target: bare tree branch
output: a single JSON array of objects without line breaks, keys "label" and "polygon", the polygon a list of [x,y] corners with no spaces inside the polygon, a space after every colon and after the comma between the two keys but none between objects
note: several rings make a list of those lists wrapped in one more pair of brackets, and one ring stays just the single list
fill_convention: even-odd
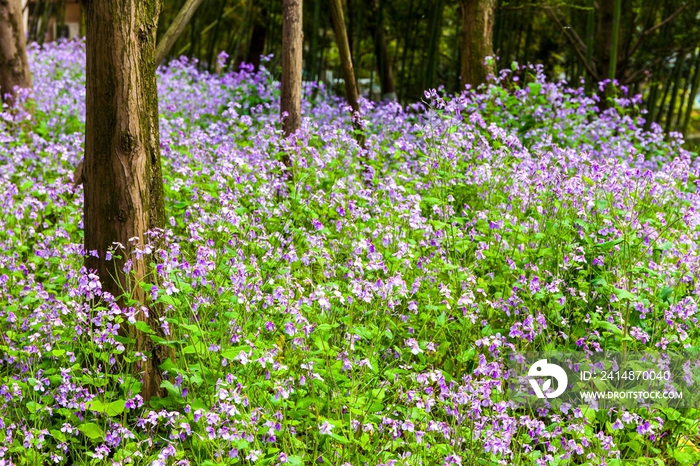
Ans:
[{"label": "bare tree branch", "polygon": [[656,25],[642,32],[639,36],[636,42],[629,52],[625,58],[624,62],[626,63],[629,59],[636,51],[641,45],[645,37],[647,36],[671,21],[684,10],[687,6],[689,2],[686,2],[677,10],[664,20]]},{"label": "bare tree branch", "polygon": [[188,0],[179,12],[175,19],[164,35],[161,40],[157,45],[156,52],[156,66],[160,65],[172,47],[183,31],[189,21],[203,0]]}]

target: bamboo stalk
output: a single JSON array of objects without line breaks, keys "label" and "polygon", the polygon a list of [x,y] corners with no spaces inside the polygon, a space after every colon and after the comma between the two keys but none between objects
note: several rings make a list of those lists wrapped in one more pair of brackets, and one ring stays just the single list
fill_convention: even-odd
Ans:
[{"label": "bamboo stalk", "polygon": [[696,54],[696,62],[694,74],[688,102],[685,114],[681,128],[681,131],[685,136],[692,112],[693,107],[698,90],[700,86],[700,50]]}]

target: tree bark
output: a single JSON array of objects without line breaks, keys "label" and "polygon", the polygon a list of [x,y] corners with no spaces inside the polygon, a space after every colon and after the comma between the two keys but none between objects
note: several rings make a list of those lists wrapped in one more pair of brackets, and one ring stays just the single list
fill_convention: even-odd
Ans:
[{"label": "tree bark", "polygon": [[475,87],[486,82],[487,76],[494,71],[493,63],[485,65],[485,60],[487,56],[493,57],[492,37],[496,0],[462,0],[461,5],[462,20],[461,45],[462,54],[461,61],[461,84],[463,89],[467,83]]},{"label": "tree bark", "polygon": [[341,0],[330,0],[330,7],[333,26],[340,57],[343,76],[345,83],[346,96],[348,103],[352,108],[354,112],[359,112],[358,94],[350,50]]},{"label": "tree bark", "polygon": [[0,0],[0,94],[5,102],[12,106],[16,97],[15,87],[28,88],[32,87],[31,77],[26,52],[26,41],[23,29],[23,20],[21,0]]},{"label": "tree bark", "polygon": [[[280,111],[283,118],[283,129],[286,137],[299,129],[301,122],[301,102],[303,34],[302,23],[302,0],[283,0],[283,31],[281,97]],[[285,164],[289,167],[289,160],[285,157]]]},{"label": "tree bark", "polygon": [[158,45],[156,51],[156,66],[160,65],[184,30],[187,24],[190,20],[203,0],[188,0],[179,12],[175,19],[168,29]]},{"label": "tree bark", "polygon": [[[86,20],[86,113],[84,179],[84,196],[85,265],[90,270],[96,270],[104,289],[118,298],[130,281],[122,268],[129,259],[136,283],[124,290],[144,306],[149,305],[139,282],[155,283],[149,265],[153,257],[133,255],[134,249],[148,243],[146,231],[164,228],[164,197],[159,144],[158,102],[155,71],[156,31],[160,4],[159,0],[83,0]],[[140,367],[142,374],[142,395],[145,400],[164,393],[160,387],[161,377],[158,367],[170,354],[164,347],[156,347],[144,332],[136,332],[136,351],[142,352],[147,359]],[[151,304],[147,314],[141,308],[136,318],[145,322],[161,336],[157,307]],[[123,258],[107,261],[106,254],[115,241],[122,244],[126,250],[115,252]],[[133,245],[131,238],[139,238]]]}]

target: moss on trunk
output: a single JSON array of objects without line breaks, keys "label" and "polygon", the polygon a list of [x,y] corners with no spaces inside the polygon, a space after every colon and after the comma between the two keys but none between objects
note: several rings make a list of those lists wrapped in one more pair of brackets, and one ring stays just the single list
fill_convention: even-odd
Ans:
[{"label": "moss on trunk", "polygon": [[[111,1],[84,1],[87,39],[85,160],[84,165],[86,267],[96,270],[103,284],[103,289],[119,297],[123,289],[143,305],[148,306],[147,297],[137,282],[153,280],[148,261],[153,260],[148,256],[139,258],[131,253],[149,241],[145,232],[164,228],[164,196],[161,170],[155,54],[156,29],[160,5],[159,0],[115,0]],[[146,355],[147,360],[140,369],[143,375],[142,397],[147,400],[152,396],[161,394],[159,365],[168,356],[168,352],[156,347],[146,335],[139,332],[135,334],[137,349]],[[136,318],[147,322],[153,330],[159,331],[158,309],[151,304],[147,314],[141,310]],[[107,261],[106,254],[115,241],[125,246],[121,260]],[[131,260],[136,282],[130,285],[122,269],[126,258]]]}]

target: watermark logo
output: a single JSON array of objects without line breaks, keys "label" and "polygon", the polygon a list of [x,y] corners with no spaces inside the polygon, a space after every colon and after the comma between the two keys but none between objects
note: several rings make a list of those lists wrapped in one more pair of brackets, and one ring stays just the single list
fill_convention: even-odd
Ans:
[{"label": "watermark logo", "polygon": [[[529,382],[535,392],[536,396],[541,399],[546,398],[556,398],[563,394],[567,387],[568,381],[568,376],[563,368],[556,364],[548,363],[547,359],[540,359],[531,366],[528,372]],[[556,380],[556,390],[550,391],[552,383],[552,379]],[[546,378],[540,387],[539,378]]]}]

